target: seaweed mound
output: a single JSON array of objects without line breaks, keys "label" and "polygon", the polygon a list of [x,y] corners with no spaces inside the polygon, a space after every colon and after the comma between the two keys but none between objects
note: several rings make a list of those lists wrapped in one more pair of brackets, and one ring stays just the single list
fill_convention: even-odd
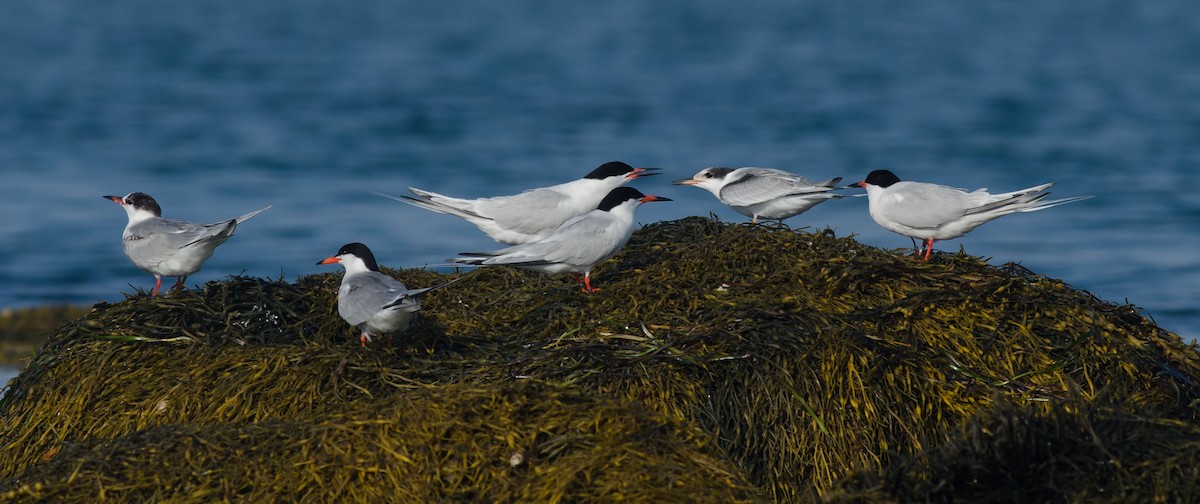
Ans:
[{"label": "seaweed mound", "polygon": [[25,479],[53,484],[25,484],[10,493],[52,501],[93,501],[99,488],[105,496],[116,499],[209,501],[231,496],[251,502],[288,499],[322,502],[386,501],[390,502],[477,501],[555,501],[586,488],[589,495],[654,501],[718,498],[731,502],[747,500],[752,493],[725,464],[703,452],[703,434],[688,424],[656,418],[618,401],[586,396],[579,391],[527,382],[517,382],[488,387],[458,384],[421,389],[372,402],[347,405],[343,410],[306,419],[286,419],[210,425],[177,424],[136,431],[90,447],[74,446],[24,475]]},{"label": "seaweed mound", "polygon": [[865,471],[845,479],[825,495],[826,502],[906,502],[1193,502],[1200,475],[1200,443],[1195,424],[1179,420],[1149,417],[1129,412],[1101,411],[1088,404],[1059,404],[1046,413],[1002,401],[995,409],[969,421],[952,439],[923,453],[888,462],[879,471]]},{"label": "seaweed mound", "polygon": [[[1200,351],[1149,321],[1133,306],[1108,303],[1012,264],[996,267],[966,254],[939,254],[929,264],[833,235],[692,218],[642,227],[622,253],[593,272],[599,295],[582,295],[571,279],[497,267],[465,273],[463,281],[428,295],[421,318],[390,347],[357,348],[353,330],[336,315],[337,274],[310,275],[293,282],[238,277],[156,299],[136,294],[59,328],[0,402],[0,494],[20,500],[119,499],[204,501],[220,496],[368,500],[598,501],[603,500],[939,500],[963,496],[1006,498],[1023,456],[1056,470],[1039,495],[1118,501],[1166,499],[1200,490],[1194,462],[1200,430]],[[1094,468],[1105,463],[1106,491],[1056,483]],[[384,270],[417,287],[445,281],[447,276],[421,270]],[[1045,451],[1045,443],[1070,449]]]}]

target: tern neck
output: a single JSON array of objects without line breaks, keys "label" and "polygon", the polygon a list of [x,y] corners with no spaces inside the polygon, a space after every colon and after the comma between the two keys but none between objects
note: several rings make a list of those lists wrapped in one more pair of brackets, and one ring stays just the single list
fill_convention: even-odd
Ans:
[{"label": "tern neck", "polygon": [[706,179],[693,184],[695,186],[706,190],[715,196],[719,198],[721,189],[725,186],[724,179]]},{"label": "tern neck", "polygon": [[346,271],[346,276],[350,276],[378,270],[373,270],[359,257],[351,255],[343,256],[340,262],[344,267]]},{"label": "tern neck", "polygon": [[640,200],[628,200],[608,210],[607,212],[619,219],[626,221],[632,221],[634,217],[635,211],[642,203]]},{"label": "tern neck", "polygon": [[146,209],[138,208],[128,205],[122,205],[122,208],[126,211],[129,223],[129,225],[135,224],[157,217],[152,211]]}]

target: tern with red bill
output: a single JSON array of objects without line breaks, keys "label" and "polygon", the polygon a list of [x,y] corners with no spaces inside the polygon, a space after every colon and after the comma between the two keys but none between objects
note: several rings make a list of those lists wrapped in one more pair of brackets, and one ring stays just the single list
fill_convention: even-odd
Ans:
[{"label": "tern with red bill", "polygon": [[421,306],[421,297],[429,292],[453,283],[458,279],[431,287],[410,290],[400,281],[381,272],[372,252],[363,243],[350,243],[341,247],[336,254],[318,262],[317,265],[341,264],[345,271],[338,293],[338,313],[345,321],[360,330],[360,343],[364,348],[373,335],[387,334],[390,342],[391,334],[407,330]]},{"label": "tern with red bill", "polygon": [[234,218],[211,224],[201,224],[183,220],[162,218],[160,205],[150,196],[141,192],[134,192],[124,196],[102,196],[120,205],[127,212],[128,222],[123,232],[122,245],[125,254],[136,267],[156,277],[156,283],[152,296],[156,296],[160,290],[162,276],[177,277],[177,282],[172,289],[183,287],[186,277],[198,271],[211,256],[216,248],[230,238],[239,224],[272,207],[270,206]]},{"label": "tern with red bill", "polygon": [[830,199],[841,198],[845,196],[834,192],[842,178],[838,177],[822,182],[816,182],[795,174],[772,168],[744,167],[740,168],[710,167],[702,170],[689,179],[676,180],[672,184],[693,186],[707,190],[732,209],[751,218],[756,223],[759,218],[781,221],[804,212],[816,205]]},{"label": "tern with red bill", "polygon": [[376,194],[435,212],[464,218],[496,241],[507,244],[520,244],[532,242],[545,237],[570,219],[596,209],[600,202],[611,190],[637,178],[656,175],[658,168],[635,168],[623,162],[615,161],[603,164],[580,179],[548,187],[532,189],[513,195],[473,199],[455,198],[415,188],[408,188],[417,197]]},{"label": "tern with red bill", "polygon": [[989,194],[985,188],[969,192],[962,189],[931,183],[904,181],[888,170],[874,170],[865,179],[850,186],[864,188],[868,195],[870,216],[883,228],[908,237],[922,240],[925,246],[923,261],[929,261],[934,241],[956,238],[993,219],[1018,212],[1032,212],[1093,197],[1088,195],[1045,201],[1050,194],[1045,191],[1056,183],[1052,182],[1003,194]]},{"label": "tern with red bill", "polygon": [[672,201],[668,198],[646,195],[631,187],[618,187],[610,191],[593,210],[570,219],[541,239],[490,252],[460,253],[464,257],[449,259],[451,263],[484,266],[514,266],[553,274],[570,272],[583,275],[583,293],[599,292],[590,285],[590,271],[597,264],[613,256],[622,249],[631,237],[634,226],[634,211],[643,203],[657,201]]}]

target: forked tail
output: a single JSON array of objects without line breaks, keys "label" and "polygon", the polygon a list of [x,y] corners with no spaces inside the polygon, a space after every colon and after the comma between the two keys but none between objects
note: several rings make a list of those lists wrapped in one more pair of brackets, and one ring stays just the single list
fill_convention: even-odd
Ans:
[{"label": "forked tail", "polygon": [[457,216],[466,219],[489,219],[475,213],[457,208],[433,201],[429,193],[414,188],[409,189],[419,196],[415,198],[407,196],[394,196],[382,193],[372,191],[373,194],[397,201],[405,203],[438,213]]},{"label": "forked tail", "polygon": [[[1084,200],[1089,199],[1094,197],[1094,195],[1085,195],[1047,201],[1039,201],[1038,204],[1019,210],[1021,212],[1028,212],[1041,210],[1052,207]],[[1045,196],[1050,195],[1047,192]]]}]

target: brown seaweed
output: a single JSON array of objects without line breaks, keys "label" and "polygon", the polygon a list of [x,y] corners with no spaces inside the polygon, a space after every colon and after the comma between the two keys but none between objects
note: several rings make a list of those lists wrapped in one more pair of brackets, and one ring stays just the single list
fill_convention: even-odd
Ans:
[{"label": "brown seaweed", "polygon": [[[606,464],[614,446],[649,442],[625,429],[577,439],[563,446],[593,465],[558,464],[543,445],[526,467],[551,483],[522,494],[510,471],[493,471],[497,453],[480,451],[476,440],[446,450],[458,455],[421,468],[454,478],[422,480],[421,499],[553,500],[657,499],[654,489],[676,476],[679,494],[719,501],[742,498],[806,502],[825,494],[869,496],[845,481],[900,470],[894,465],[960,439],[1005,404],[1017,405],[1022,422],[1083,413],[1073,405],[1088,404],[1094,419],[1135,412],[1171,440],[1200,414],[1200,352],[1144,317],[1136,306],[1112,304],[1015,265],[994,266],[967,254],[937,254],[930,263],[821,232],[689,218],[642,227],[622,253],[593,271],[602,293],[583,296],[569,278],[498,267],[458,274],[464,280],[428,295],[421,318],[390,347],[360,349],[336,311],[337,274],[310,275],[294,282],[237,277],[161,298],[134,295],[59,328],[0,403],[0,489],[16,497],[78,496],[130,487],[129,499],[199,500],[243,488],[279,488],[256,496],[286,496],[288,488],[321,489],[345,478],[386,487],[412,467],[392,467],[421,449],[394,414],[426,426],[433,416],[475,437],[534,427],[519,421],[502,429],[488,428],[489,416],[531,407],[563,419],[593,418],[585,409],[616,408],[614,415],[663,430],[661,443],[630,473]],[[123,472],[86,462],[118,445],[122,456],[147,453],[128,467],[153,468],[165,449],[207,467],[226,462],[244,436],[282,441],[257,452],[276,455],[312,432],[343,422],[386,422],[385,430],[344,440],[369,457],[377,478],[292,469],[298,458],[261,456],[254,471],[211,470],[216,481],[190,483],[213,491],[194,498],[175,482],[134,481],[139,471]],[[1130,488],[1193,488],[1181,473],[1121,473]],[[448,277],[424,270],[384,270],[411,285],[433,285]],[[1165,442],[1150,458],[1162,462],[1190,460]],[[311,495],[371,500],[374,490],[351,494],[335,489]],[[488,406],[464,410],[457,397],[468,392]],[[321,452],[335,464],[354,464],[347,456]],[[623,491],[599,482],[620,473]],[[575,398],[540,406],[543,394]],[[172,439],[180,435],[203,440],[184,447]],[[873,490],[870,498],[906,495]],[[85,476],[96,485],[74,485]]]}]

